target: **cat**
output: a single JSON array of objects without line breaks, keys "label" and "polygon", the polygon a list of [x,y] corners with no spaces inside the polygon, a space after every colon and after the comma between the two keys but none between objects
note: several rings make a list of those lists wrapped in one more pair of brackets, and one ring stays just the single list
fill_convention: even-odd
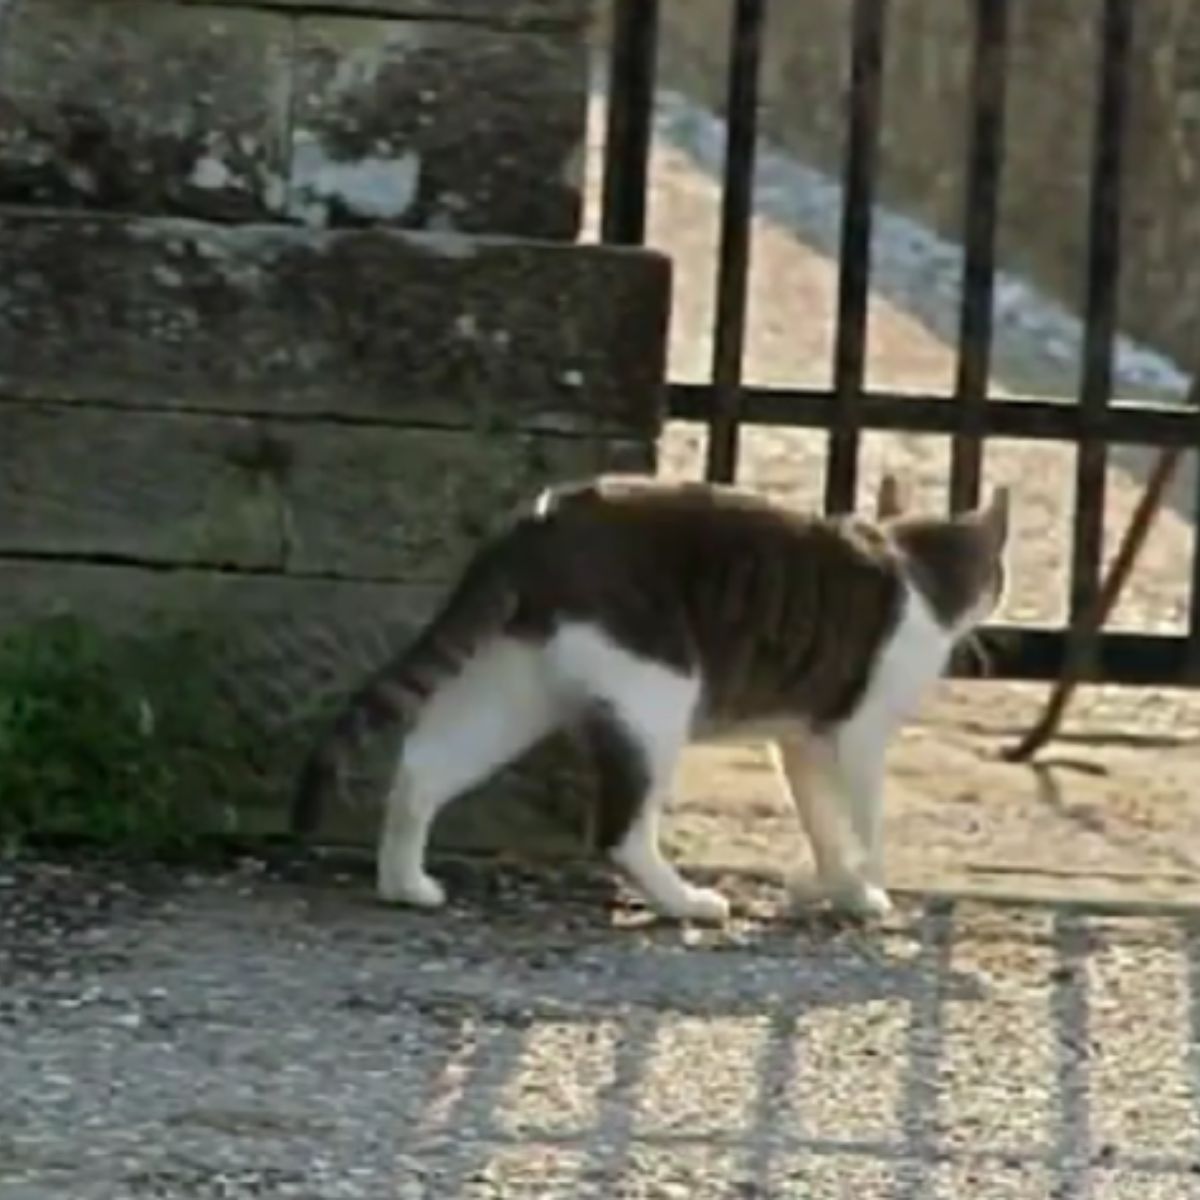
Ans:
[{"label": "cat", "polygon": [[858,918],[883,917],[891,908],[883,877],[881,817],[885,751],[891,735],[945,668],[953,648],[993,612],[1004,592],[1010,494],[998,487],[985,507],[946,517],[908,515],[892,476],[881,486],[875,518],[807,516],[735,487],[615,475],[551,487],[475,553],[439,612],[406,650],[378,670],[355,692],[304,763],[293,803],[292,826],[297,835],[311,834],[347,754],[363,731],[398,728],[403,734],[377,848],[377,893],[382,900],[435,909],[446,901],[444,887],[425,870],[430,825],[443,805],[485,779],[558,728],[576,728],[591,746],[598,771],[598,845],[658,914],[675,920],[722,923],[731,911],[724,894],[688,883],[659,851],[659,819],[678,759],[691,740],[767,738],[813,849],[816,894]]}]

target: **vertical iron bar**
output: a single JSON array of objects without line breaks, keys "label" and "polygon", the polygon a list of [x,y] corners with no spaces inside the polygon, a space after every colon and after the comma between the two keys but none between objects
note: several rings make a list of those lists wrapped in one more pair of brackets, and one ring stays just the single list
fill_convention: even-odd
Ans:
[{"label": "vertical iron bar", "polygon": [[860,429],[860,401],[865,372],[873,199],[877,173],[883,49],[886,0],[855,0],[853,11],[848,120],[840,251],[838,307],[834,357],[834,406],[829,437],[825,497],[826,512],[849,512],[855,505]]},{"label": "vertical iron bar", "polygon": [[1194,684],[1200,682],[1200,366],[1196,368],[1187,402],[1196,409],[1190,466],[1194,473],[1194,493],[1195,497],[1191,584],[1189,603],[1188,643],[1187,650],[1188,678]]},{"label": "vertical iron bar", "polygon": [[646,213],[648,165],[655,81],[659,15],[659,0],[614,0],[613,30],[609,69],[607,121],[602,190],[601,238],[604,243],[639,245],[644,241]]},{"label": "vertical iron bar", "polygon": [[742,365],[744,351],[757,121],[759,64],[764,20],[764,0],[736,0],[731,29],[727,96],[727,140],[724,164],[713,356],[713,405],[707,445],[706,478],[718,482],[732,482],[736,471]]},{"label": "vertical iron bar", "polygon": [[972,85],[970,145],[964,233],[965,251],[956,393],[961,424],[952,441],[950,505],[953,512],[969,508],[978,502],[992,339],[995,250],[1002,166],[1007,74],[1008,0],[976,0],[976,22]]},{"label": "vertical iron bar", "polygon": [[[1041,719],[1006,757],[1014,762],[1025,759],[1053,733],[1076,683],[1094,676],[1101,634],[1107,616],[1105,591],[1100,584],[1108,448],[1102,428],[1111,394],[1113,348],[1116,332],[1120,251],[1122,148],[1128,93],[1128,67],[1132,39],[1131,0],[1104,0],[1101,55],[1090,196],[1085,337],[1081,380],[1070,591],[1070,624],[1059,682]],[[1114,601],[1122,582],[1122,563],[1116,562],[1109,582]],[[1131,568],[1138,544],[1136,537],[1125,537],[1126,567]],[[1142,516],[1152,520],[1153,510],[1145,505]]]},{"label": "vertical iron bar", "polygon": [[1096,651],[1098,624],[1088,620],[1099,602],[1108,448],[1100,428],[1111,396],[1114,339],[1117,331],[1118,286],[1120,262],[1122,154],[1128,97],[1128,73],[1132,34],[1132,0],[1104,0],[1101,61],[1090,197],[1085,331],[1080,398],[1080,441],[1077,452],[1076,491],[1070,587],[1071,657],[1085,664]]}]

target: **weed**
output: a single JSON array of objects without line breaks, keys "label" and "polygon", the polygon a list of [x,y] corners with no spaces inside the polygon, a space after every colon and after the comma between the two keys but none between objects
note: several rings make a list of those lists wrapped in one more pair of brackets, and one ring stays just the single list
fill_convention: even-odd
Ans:
[{"label": "weed", "polygon": [[0,841],[10,846],[33,834],[75,837],[121,847],[164,848],[193,840],[203,822],[213,823],[212,796],[222,796],[222,812],[234,810],[223,778],[241,750],[231,733],[237,725],[222,715],[205,640],[187,632],[128,637],[105,634],[73,616],[51,616],[0,635]]}]

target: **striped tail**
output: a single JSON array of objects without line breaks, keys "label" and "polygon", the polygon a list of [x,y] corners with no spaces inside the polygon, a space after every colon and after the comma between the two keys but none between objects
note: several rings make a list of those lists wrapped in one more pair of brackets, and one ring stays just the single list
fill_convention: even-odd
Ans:
[{"label": "striped tail", "polygon": [[339,792],[345,760],[367,734],[394,728],[403,736],[411,729],[421,709],[440,683],[457,674],[477,648],[491,636],[501,632],[516,612],[519,597],[506,572],[486,555],[473,562],[447,601],[412,644],[372,674],[350,697],[308,754],[300,773],[290,813],[291,833],[300,839],[312,836],[322,820],[324,799],[332,791]]}]

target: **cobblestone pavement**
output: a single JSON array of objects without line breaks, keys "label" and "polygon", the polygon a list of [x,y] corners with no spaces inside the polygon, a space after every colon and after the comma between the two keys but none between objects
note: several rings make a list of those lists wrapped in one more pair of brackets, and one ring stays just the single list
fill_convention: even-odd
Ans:
[{"label": "cobblestone pavement", "polygon": [[734,1198],[1183,1200],[1200,1194],[1200,931],[1178,918],[1116,920],[1078,912],[907,902],[884,930],[864,931],[785,917],[777,889],[742,877],[723,880],[739,910],[731,928],[707,933],[648,923],[599,873],[446,865],[455,900],[442,917],[391,911],[373,903],[363,875],[262,868],[193,871],[39,862],[0,866],[0,1191],[5,1200],[290,1197],[312,1199],[457,1197]]}]

